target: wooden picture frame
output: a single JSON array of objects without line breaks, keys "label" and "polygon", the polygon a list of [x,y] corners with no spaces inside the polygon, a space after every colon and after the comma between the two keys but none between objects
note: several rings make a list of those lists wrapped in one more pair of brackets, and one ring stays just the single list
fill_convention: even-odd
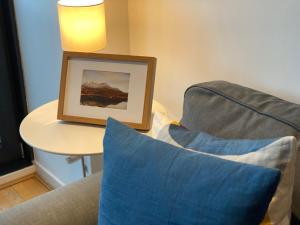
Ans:
[{"label": "wooden picture frame", "polygon": [[151,57],[93,53],[65,52],[63,54],[61,77],[59,99],[57,119],[65,121],[102,125],[106,125],[106,119],[110,116],[138,130],[149,130],[151,126],[151,116],[156,64],[156,58]]}]

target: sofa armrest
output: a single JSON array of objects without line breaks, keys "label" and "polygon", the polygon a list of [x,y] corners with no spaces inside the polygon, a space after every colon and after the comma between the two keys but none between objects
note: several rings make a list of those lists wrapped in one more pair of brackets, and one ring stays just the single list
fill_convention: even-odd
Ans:
[{"label": "sofa armrest", "polygon": [[97,225],[98,215],[99,184],[101,175],[100,174],[96,174],[80,181],[57,189],[12,208],[4,211],[0,215],[0,225],[51,225],[55,224],[60,225]]}]

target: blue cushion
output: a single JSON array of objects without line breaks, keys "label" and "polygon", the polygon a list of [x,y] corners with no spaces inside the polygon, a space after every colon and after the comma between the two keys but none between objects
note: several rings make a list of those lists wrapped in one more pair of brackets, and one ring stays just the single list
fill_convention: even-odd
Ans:
[{"label": "blue cushion", "polygon": [[277,170],[230,161],[203,154],[198,152],[190,151],[145,136],[112,119],[108,119],[104,143],[104,170],[100,200],[99,225],[212,225],[258,225],[263,218],[269,203],[276,189],[281,173]]},{"label": "blue cushion", "polygon": [[279,138],[269,139],[253,139],[255,140],[247,139],[228,139],[218,138],[204,132],[196,131],[190,131],[183,127],[176,125],[172,124],[166,128],[169,130],[164,130],[161,132],[168,132],[175,142],[176,142],[182,147],[213,154],[222,155],[239,155],[248,153],[253,152],[272,143]]}]

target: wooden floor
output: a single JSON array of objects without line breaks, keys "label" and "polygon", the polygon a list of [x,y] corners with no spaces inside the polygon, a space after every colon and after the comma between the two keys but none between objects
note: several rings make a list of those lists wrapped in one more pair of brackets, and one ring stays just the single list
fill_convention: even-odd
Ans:
[{"label": "wooden floor", "polygon": [[0,189],[0,211],[3,211],[5,209],[10,208],[23,202],[50,191],[50,188],[42,182],[42,180],[36,176],[32,176],[23,180]]}]

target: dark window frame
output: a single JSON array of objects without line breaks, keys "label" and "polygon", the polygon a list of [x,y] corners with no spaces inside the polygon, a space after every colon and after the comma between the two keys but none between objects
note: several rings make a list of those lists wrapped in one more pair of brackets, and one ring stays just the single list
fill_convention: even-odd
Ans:
[{"label": "dark window frame", "polygon": [[[12,76],[11,77],[11,89],[16,100],[15,109],[15,113],[19,126],[28,113],[24,80],[22,64],[17,28],[14,5],[13,0],[2,0],[0,3],[0,13],[2,13],[3,17],[5,36],[6,41],[7,45],[4,51],[6,52]],[[19,139],[23,147],[24,159],[31,164],[31,163],[34,158],[33,153],[33,149],[25,143],[19,135]]]}]

